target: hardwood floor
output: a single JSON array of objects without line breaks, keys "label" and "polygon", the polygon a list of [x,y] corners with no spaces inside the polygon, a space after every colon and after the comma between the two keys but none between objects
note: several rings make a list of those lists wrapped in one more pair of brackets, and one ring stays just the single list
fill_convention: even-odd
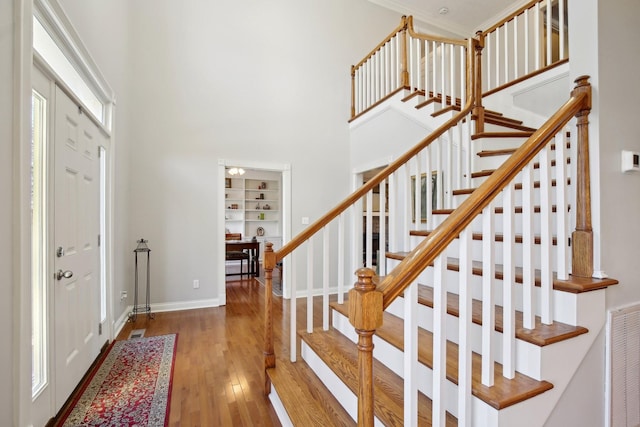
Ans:
[{"label": "hardwood floor", "polygon": [[[264,287],[254,278],[227,281],[227,305],[222,307],[162,313],[155,314],[155,319],[149,320],[142,314],[134,324],[128,322],[117,338],[126,339],[132,329],[146,328],[145,336],[177,333],[178,337],[169,422],[169,426],[280,426],[279,421],[268,399],[263,393],[264,376],[263,369],[263,327]],[[289,304],[280,297],[274,297],[275,324],[282,324],[283,310],[287,311]],[[279,356],[288,355],[288,345],[282,343],[281,330],[276,336],[276,351]]]}]

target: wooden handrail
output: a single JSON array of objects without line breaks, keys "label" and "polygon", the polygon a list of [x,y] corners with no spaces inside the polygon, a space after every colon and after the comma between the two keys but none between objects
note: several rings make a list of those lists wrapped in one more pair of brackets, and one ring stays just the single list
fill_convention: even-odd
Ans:
[{"label": "wooden handrail", "polygon": [[354,70],[356,70],[369,60],[376,52],[400,32],[407,29],[407,17],[402,15],[400,25],[396,28],[384,39],[373,49],[359,62],[356,65],[352,66]]},{"label": "wooden handrail", "polygon": [[482,32],[482,35],[485,36],[503,25],[516,17],[522,14],[526,10],[530,9],[537,3],[544,1],[545,0],[532,0],[498,22],[488,29]]},{"label": "wooden handrail", "polygon": [[[444,134],[449,129],[465,118],[472,110],[474,103],[474,98],[472,93],[468,93],[467,103],[461,111],[442,125],[412,148],[386,167],[361,187],[346,198],[334,208],[317,220],[287,243],[282,248],[275,252],[275,262],[280,261],[312,236],[323,228],[385,179],[434,141]],[[474,50],[475,39],[469,39],[468,55],[472,54]],[[471,57],[468,64],[472,64]]]},{"label": "wooden handrail", "polygon": [[479,187],[456,209],[450,214],[446,220],[412,251],[405,258],[394,270],[387,275],[377,288],[383,295],[383,309],[387,308],[395,298],[399,296],[446,248],[516,176],[573,117],[579,114],[581,118],[588,114],[591,104],[591,87],[584,76],[576,80],[577,86],[573,92],[570,99]]},{"label": "wooden handrail", "polygon": [[413,25],[413,16],[409,16],[407,19],[407,27],[409,34],[412,37],[418,39],[438,42],[445,43],[462,46],[466,46],[468,42],[467,39],[452,39],[440,36],[424,34],[416,32]]}]

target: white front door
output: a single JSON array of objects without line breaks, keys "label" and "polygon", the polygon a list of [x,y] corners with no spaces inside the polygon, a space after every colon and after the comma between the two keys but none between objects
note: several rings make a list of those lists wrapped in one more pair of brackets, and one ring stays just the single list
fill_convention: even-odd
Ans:
[{"label": "white front door", "polygon": [[100,226],[100,200],[98,142],[101,137],[99,129],[60,88],[56,87],[56,99],[54,134],[54,227],[53,248],[54,252],[53,307],[53,328],[55,392],[55,411],[59,410],[95,359],[103,342],[99,337],[100,307],[100,252],[98,246]]}]

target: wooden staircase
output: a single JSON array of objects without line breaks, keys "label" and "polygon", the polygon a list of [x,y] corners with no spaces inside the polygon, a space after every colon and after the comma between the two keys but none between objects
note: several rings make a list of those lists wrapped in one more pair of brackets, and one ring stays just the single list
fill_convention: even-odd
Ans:
[{"label": "wooden staircase", "polygon": [[[352,425],[357,412],[358,366],[357,336],[349,320],[349,303],[331,302],[331,326],[327,331],[316,327],[313,332],[299,331],[302,359],[294,363],[281,361],[276,369],[268,369],[267,373],[287,414],[284,424],[301,425]],[[404,426],[402,351],[404,351],[403,301],[399,300],[385,311],[382,326],[375,331],[374,372],[375,417],[383,426]],[[533,398],[552,389],[554,384],[542,378],[534,378],[540,369],[532,369],[530,375],[517,371],[512,379],[504,377],[501,363],[495,362],[493,386],[482,385],[480,347],[476,342],[472,362],[472,395],[478,402],[474,407],[486,406],[500,411]],[[534,329],[526,329],[523,324],[523,312],[518,310],[515,315],[515,334],[517,341],[536,348],[538,353],[545,347],[574,339],[589,332],[587,327],[556,321],[546,324],[536,315]],[[493,142],[499,146],[508,138],[513,145],[528,138],[536,130],[527,127],[517,120],[503,117],[500,113],[490,111],[487,122],[492,126],[490,131],[470,136],[474,140],[483,140],[483,149],[477,152],[478,157],[492,156],[503,160],[514,152],[515,148],[490,149]],[[429,331],[432,324],[434,301],[433,287],[425,283],[420,283],[417,291],[419,305],[418,354],[421,376],[429,377],[433,368],[433,334]],[[569,280],[554,280],[553,287],[555,292],[577,294],[600,290],[617,282],[612,280],[570,278]],[[458,384],[458,345],[454,338],[447,341],[446,377],[451,390]],[[431,402],[432,391],[425,380],[418,398],[418,425],[432,425]],[[453,292],[447,292],[446,311],[450,322],[455,323],[459,315],[459,296]],[[483,301],[474,298],[472,302],[472,322],[476,325],[483,325]],[[495,333],[500,335],[504,331],[502,306],[495,306]],[[415,108],[422,109],[430,106],[436,110],[431,116],[441,115],[437,107],[441,99],[436,97],[418,103]],[[473,173],[474,182],[478,185],[496,169],[484,169]],[[387,261],[392,263],[403,260],[408,252],[386,252]],[[455,274],[460,270],[459,260],[449,256],[445,268]],[[420,240],[428,237],[433,230],[410,230],[411,238]],[[453,195],[462,199],[473,193],[476,188],[454,190]],[[482,262],[473,261],[472,274],[479,277],[483,275]],[[455,210],[451,208],[433,210],[435,217],[446,217]],[[456,417],[447,410],[445,426],[458,425]],[[522,267],[517,267],[514,283],[523,284]],[[495,280],[503,280],[502,265],[495,265]],[[504,245],[503,233],[495,233],[495,245]],[[523,234],[515,234],[513,243],[520,246],[523,242]],[[479,230],[472,235],[473,241],[482,242],[483,236]],[[504,211],[501,206],[495,206],[496,215]],[[541,239],[538,234],[533,240],[538,246]],[[517,183],[514,188],[521,191],[523,183]],[[540,277],[536,275],[535,284],[540,287]],[[534,181],[534,188],[540,188],[540,181]],[[515,213],[522,212],[522,206],[516,206]],[[293,374],[299,370],[304,370],[304,374]],[[413,97],[406,97],[403,101],[409,102]],[[385,278],[376,276],[377,283]],[[440,218],[433,225],[442,223]],[[533,210],[539,212],[539,206]]]},{"label": "wooden staircase", "polygon": [[[539,426],[544,424],[605,324],[605,289],[618,282],[613,279],[594,279],[590,205],[588,117],[591,106],[591,89],[586,76],[578,78],[566,104],[537,128],[483,107],[482,78],[484,40],[495,28],[463,42],[415,33],[411,18],[403,18],[401,24],[352,70],[352,145],[361,151],[365,165],[374,146],[393,160],[339,204],[274,253],[269,243],[265,251],[265,387],[284,425],[382,425]],[[271,276],[275,264],[284,260],[286,265],[307,271],[295,273],[291,285],[291,334],[289,358],[276,357],[273,342]],[[504,20],[517,19],[522,12],[539,13],[540,3],[533,2]],[[306,296],[306,307],[297,307],[298,287]],[[415,129],[424,129],[427,136],[415,144]],[[576,135],[566,133],[569,121],[576,120]],[[306,327],[298,325],[298,311],[307,318]],[[408,132],[384,128],[390,122]]]}]

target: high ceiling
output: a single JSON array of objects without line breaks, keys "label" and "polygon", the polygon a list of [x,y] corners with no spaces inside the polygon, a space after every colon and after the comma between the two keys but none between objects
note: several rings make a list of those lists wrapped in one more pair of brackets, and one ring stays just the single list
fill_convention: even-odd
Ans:
[{"label": "high ceiling", "polygon": [[[527,0],[368,0],[374,3],[406,15],[413,15],[415,20],[425,23],[426,27],[419,29],[428,33],[440,32],[446,35],[453,35],[467,37],[475,33],[475,31],[485,29],[497,21],[496,17],[500,18],[514,11],[521,6],[529,2]],[[438,28],[430,29],[431,25]]]}]

